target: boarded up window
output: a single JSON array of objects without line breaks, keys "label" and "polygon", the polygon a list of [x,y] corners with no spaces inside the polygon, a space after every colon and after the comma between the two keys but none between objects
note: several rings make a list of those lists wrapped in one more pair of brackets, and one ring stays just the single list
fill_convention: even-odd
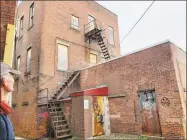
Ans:
[{"label": "boarded up window", "polygon": [[64,71],[68,70],[68,47],[64,45],[60,44],[58,44],[58,70],[60,70]]},{"label": "boarded up window", "polygon": [[114,32],[113,28],[109,26],[109,44],[114,45]]},{"label": "boarded up window", "polygon": [[90,53],[90,62],[93,63],[97,63],[97,55],[92,53]]},{"label": "boarded up window", "polygon": [[30,71],[30,67],[31,55],[31,49],[30,47],[27,51],[27,64],[26,71],[29,72]]}]

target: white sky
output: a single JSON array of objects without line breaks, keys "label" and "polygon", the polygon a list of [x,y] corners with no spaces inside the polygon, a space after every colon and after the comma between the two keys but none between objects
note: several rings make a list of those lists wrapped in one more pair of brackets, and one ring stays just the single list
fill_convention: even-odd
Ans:
[{"label": "white sky", "polygon": [[[128,53],[151,45],[168,39],[179,47],[186,51],[186,1],[155,1],[152,6],[123,42],[121,45],[121,54]],[[100,4],[113,12],[118,15],[118,21],[120,38],[120,42],[127,33],[141,16],[147,8],[153,1],[100,1],[96,1]]]}]

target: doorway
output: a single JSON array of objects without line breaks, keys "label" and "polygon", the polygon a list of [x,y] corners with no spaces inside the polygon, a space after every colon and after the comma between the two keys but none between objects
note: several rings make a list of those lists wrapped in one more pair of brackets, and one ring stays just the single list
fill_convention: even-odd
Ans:
[{"label": "doorway", "polygon": [[97,136],[106,134],[104,132],[104,109],[103,111],[104,106],[103,101],[103,97],[101,96],[94,96],[92,97],[93,101],[93,136]]},{"label": "doorway", "polygon": [[139,99],[139,105],[140,111],[142,122],[142,130],[143,134],[148,135],[162,136],[161,135],[161,131],[159,117],[158,110],[156,102],[156,98],[155,91],[143,91],[138,93]]}]

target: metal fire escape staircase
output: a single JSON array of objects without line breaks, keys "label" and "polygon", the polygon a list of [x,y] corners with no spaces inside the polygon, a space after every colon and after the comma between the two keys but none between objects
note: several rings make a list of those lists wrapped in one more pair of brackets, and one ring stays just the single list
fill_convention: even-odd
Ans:
[{"label": "metal fire escape staircase", "polygon": [[[41,89],[37,91],[37,104],[38,106],[42,106],[47,104],[47,108],[49,113],[49,117],[51,124],[51,125],[53,128],[55,136],[56,139],[65,138],[71,137],[70,130],[68,126],[67,121],[65,118],[64,114],[60,107],[60,103],[57,103],[52,100],[50,100],[50,95],[48,89],[49,88],[44,88],[46,89]],[[46,96],[41,97],[40,93],[41,94],[43,94],[45,93]],[[49,137],[52,138],[52,136]],[[47,92],[43,92],[44,91],[45,91]],[[42,99],[42,104],[41,102]],[[50,134],[51,136],[51,133]]]},{"label": "metal fire escape staircase", "polygon": [[[60,100],[64,99],[67,96],[64,96],[64,94],[80,74],[80,71],[77,70],[77,71],[72,72],[70,75],[60,87],[60,88],[56,89],[54,94],[52,94],[52,97],[49,97],[48,88],[47,91],[47,96],[45,97],[40,97],[40,94],[41,90],[38,90],[37,93],[37,102],[38,106],[40,106],[44,105],[44,104],[40,104],[39,105],[38,100],[45,98],[47,99],[47,103],[46,102],[45,105],[47,104],[47,105],[48,110],[51,121],[52,126],[55,133],[55,138],[57,139],[62,138],[66,138],[71,137],[70,130],[66,119],[64,115],[64,113],[61,109],[60,104]],[[85,26],[85,41],[89,40],[89,42],[90,44],[92,40],[96,40],[101,49],[102,52],[105,60],[109,60],[111,57],[108,50],[108,43],[106,38],[103,34],[103,30],[99,21],[95,20],[93,20]]]},{"label": "metal fire escape staircase", "polygon": [[37,95],[37,102],[38,106],[43,105],[38,103],[38,101],[41,99],[47,98],[47,102],[44,104],[47,104],[47,106],[51,122],[52,127],[53,125],[54,134],[55,132],[55,137],[56,139],[65,138],[71,137],[70,130],[66,119],[62,110],[60,106],[60,102],[57,102],[60,100],[64,98],[63,95],[67,90],[68,86],[70,86],[79,75],[81,73],[78,71],[73,71],[67,79],[55,93],[52,97],[49,97],[49,93],[47,88],[47,96],[43,97],[40,97],[40,92],[43,90],[38,90]]},{"label": "metal fire escape staircase", "polygon": [[48,109],[50,116],[51,120],[51,124],[52,124],[55,135],[56,140],[57,139],[62,138],[66,138],[71,137],[70,130],[66,119],[64,115],[64,112],[61,110],[60,103],[56,103],[53,101],[49,101],[48,105]]},{"label": "metal fire escape staircase", "polygon": [[73,72],[72,72],[65,82],[60,86],[61,87],[57,89],[57,91],[52,98],[52,100],[56,101],[60,100],[64,98],[64,96],[63,96],[65,92],[66,92],[68,88],[76,79],[79,75],[80,73],[80,71],[75,71]]},{"label": "metal fire escape staircase", "polygon": [[111,56],[108,49],[108,41],[105,35],[104,34],[104,30],[102,28],[101,23],[97,20],[95,19],[84,26],[85,36],[85,42],[89,41],[89,45],[90,44],[92,40],[96,40],[101,49],[102,53],[103,53],[104,57],[105,60],[109,60],[111,57]]}]

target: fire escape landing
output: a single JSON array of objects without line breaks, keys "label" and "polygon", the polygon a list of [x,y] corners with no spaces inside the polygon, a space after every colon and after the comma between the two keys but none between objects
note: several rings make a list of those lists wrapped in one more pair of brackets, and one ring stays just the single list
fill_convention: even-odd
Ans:
[{"label": "fire escape landing", "polygon": [[103,53],[105,60],[109,60],[110,59],[110,55],[108,51],[108,46],[107,48],[108,43],[106,38],[103,34],[104,30],[102,28],[101,23],[97,20],[95,19],[84,26],[85,36],[85,42],[89,41],[89,45],[90,44],[92,40],[96,40],[101,49],[102,53]]}]

